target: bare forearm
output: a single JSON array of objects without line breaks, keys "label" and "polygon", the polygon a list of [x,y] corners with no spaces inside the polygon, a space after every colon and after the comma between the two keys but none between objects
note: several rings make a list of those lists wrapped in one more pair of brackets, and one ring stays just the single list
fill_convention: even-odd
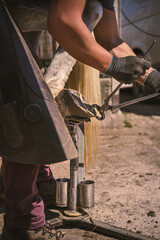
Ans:
[{"label": "bare forearm", "polygon": [[65,50],[72,56],[76,59],[83,63],[84,63],[101,71],[105,71],[107,68],[112,58],[110,54],[98,44],[97,44],[93,38],[90,33],[87,33],[88,29],[85,33],[80,31],[81,30],[80,28],[75,31],[72,29],[68,29],[68,26],[67,26],[62,25],[61,28],[65,38],[62,38],[60,33],[52,31],[49,32]]},{"label": "bare forearm", "polygon": [[112,56],[108,51],[98,44],[92,36],[82,19],[81,15],[79,12],[83,1],[81,0],[79,1],[77,0],[75,5],[75,1],[72,1],[72,7],[75,6],[75,9],[79,5],[79,8],[78,10],[74,9],[73,13],[71,9],[68,15],[63,11],[65,2],[63,2],[63,9],[58,5],[57,1],[53,0],[54,5],[51,9],[49,13],[48,20],[48,29],[50,33],[65,50],[72,56],[78,60],[97,69],[101,71],[105,71],[110,63],[112,58]]},{"label": "bare forearm", "polygon": [[117,46],[111,49],[110,52],[114,55],[118,57],[125,57],[129,55],[135,55],[135,54],[129,46],[124,42],[119,42],[119,45],[117,42]]}]

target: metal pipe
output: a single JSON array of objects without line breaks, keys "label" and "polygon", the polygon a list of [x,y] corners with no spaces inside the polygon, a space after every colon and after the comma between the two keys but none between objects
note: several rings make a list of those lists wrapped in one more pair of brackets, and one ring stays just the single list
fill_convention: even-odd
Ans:
[{"label": "metal pipe", "polygon": [[79,156],[78,167],[78,183],[84,180],[84,123],[81,123],[78,127],[78,144],[79,142],[78,147]]},{"label": "metal pipe", "polygon": [[78,177],[78,158],[74,158],[76,159],[70,160],[70,183],[69,200],[69,205],[68,203],[69,210],[75,212],[77,209],[77,193]]},{"label": "metal pipe", "polygon": [[113,106],[109,106],[109,109],[113,111],[113,110],[117,109],[130,105],[141,102],[142,101],[146,100],[151,98],[160,96],[160,93],[154,93],[143,97],[134,99],[123,103],[121,103],[117,105]]},{"label": "metal pipe", "polygon": [[[77,206],[77,194],[78,176],[78,158],[75,158],[70,160],[70,183],[69,194],[69,198],[68,205],[69,211],[74,212],[76,212]],[[66,124],[67,126],[73,141],[76,147],[77,149],[78,147],[78,139],[77,134],[78,130],[78,125],[73,122],[69,121],[66,121]]]}]

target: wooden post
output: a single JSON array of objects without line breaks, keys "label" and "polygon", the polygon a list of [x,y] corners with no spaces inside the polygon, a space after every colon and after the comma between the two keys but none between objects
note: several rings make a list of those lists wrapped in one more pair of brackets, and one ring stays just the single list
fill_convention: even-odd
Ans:
[{"label": "wooden post", "polygon": [[[88,66],[78,62],[73,69],[73,70],[70,75],[69,79],[66,85],[67,88],[75,89],[81,93],[85,100],[86,101],[90,104],[97,103],[97,104],[101,104],[100,82],[99,79],[99,71]],[[96,119],[92,119],[91,122],[85,123],[84,131],[85,133],[84,145],[85,165],[85,170],[86,170],[93,165],[92,164],[98,153],[98,143],[100,135],[99,128],[99,121]]]}]

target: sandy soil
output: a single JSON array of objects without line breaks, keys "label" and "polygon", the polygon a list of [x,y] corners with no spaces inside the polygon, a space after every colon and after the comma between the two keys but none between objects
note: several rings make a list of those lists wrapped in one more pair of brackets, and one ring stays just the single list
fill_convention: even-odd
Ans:
[{"label": "sandy soil", "polygon": [[96,183],[96,192],[95,209],[90,211],[94,217],[107,222],[113,225],[137,232],[160,239],[160,170],[160,152],[159,145],[160,141],[159,137],[160,131],[159,124],[160,116],[154,116],[150,117],[144,116],[138,116],[132,113],[126,115],[128,119],[132,124],[133,128],[126,128],[107,130],[107,135],[102,136],[106,142],[106,148],[103,147],[103,158],[96,162],[93,170],[89,172],[87,177],[93,179]]},{"label": "sandy soil", "polygon": [[[124,126],[117,128],[107,128],[102,130],[100,155],[99,159],[95,162],[92,170],[88,171],[85,179],[91,179],[95,181],[95,208],[88,210],[89,214],[95,219],[108,223],[115,226],[143,234],[144,235],[160,239],[160,107],[159,103],[142,103],[123,109],[123,113],[125,117],[125,121]],[[66,177],[69,177],[68,163],[64,163],[63,166],[59,164],[53,166],[54,172],[56,173],[55,177],[63,177],[66,171]]]},{"label": "sandy soil", "polygon": [[[94,164],[93,169],[89,170],[85,178],[95,180],[95,204],[94,208],[87,210],[92,218],[132,231],[140,233],[147,236],[151,236],[160,240],[160,111],[159,104],[146,104],[139,104],[123,109],[126,120],[124,126],[116,128],[105,128],[102,132],[100,153],[99,158]],[[55,178],[64,177],[69,177],[69,162],[52,165],[52,168]],[[83,236],[83,240],[92,239],[111,239],[81,231],[76,234]]]}]

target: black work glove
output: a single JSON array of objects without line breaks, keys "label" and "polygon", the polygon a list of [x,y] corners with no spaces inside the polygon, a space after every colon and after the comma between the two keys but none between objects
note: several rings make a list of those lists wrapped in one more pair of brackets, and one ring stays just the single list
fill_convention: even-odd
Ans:
[{"label": "black work glove", "polygon": [[148,74],[144,81],[144,86],[148,87],[149,88],[154,92],[160,92],[160,72],[156,71],[158,70],[154,70]]},{"label": "black work glove", "polygon": [[114,56],[113,57],[110,65],[105,73],[108,75],[113,77],[120,82],[127,84],[130,84],[135,80],[139,79],[140,76],[145,74],[146,69],[149,69],[150,67],[150,62],[147,60],[141,57],[133,56],[129,56],[121,58],[118,58]]}]

